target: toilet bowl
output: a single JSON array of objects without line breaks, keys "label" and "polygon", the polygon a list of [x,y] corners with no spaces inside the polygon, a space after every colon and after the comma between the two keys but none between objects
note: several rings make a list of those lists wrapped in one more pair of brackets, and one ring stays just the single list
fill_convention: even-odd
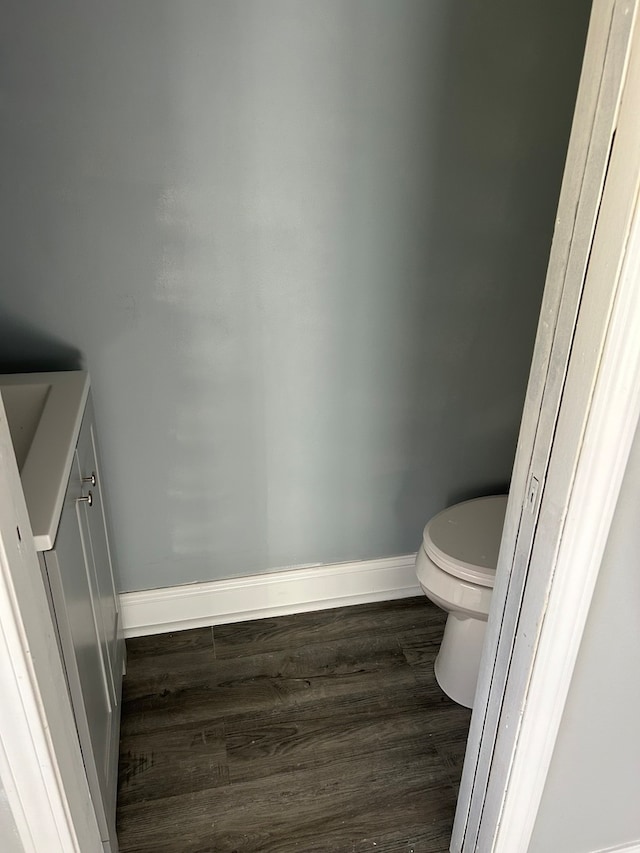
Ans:
[{"label": "toilet bowl", "polygon": [[435,676],[442,690],[454,701],[470,709],[473,704],[507,502],[506,494],[470,500],[448,508],[430,520],[424,530],[422,545],[416,557],[416,573],[421,587],[429,599],[449,613],[439,652],[435,664]]}]

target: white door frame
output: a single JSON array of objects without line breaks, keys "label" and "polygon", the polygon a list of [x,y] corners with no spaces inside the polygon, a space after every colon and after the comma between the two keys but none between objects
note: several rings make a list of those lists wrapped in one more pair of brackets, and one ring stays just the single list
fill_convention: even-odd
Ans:
[{"label": "white door frame", "polygon": [[489,623],[451,847],[452,851],[518,853],[528,848],[621,482],[640,411],[640,214],[638,210],[640,167],[640,35],[635,24],[636,2],[595,1],[592,15],[531,374],[517,453]]},{"label": "white door frame", "polygon": [[0,394],[0,780],[13,821],[10,849],[33,853],[102,853],[103,848],[90,795],[62,664],[41,574],[2,399]]}]

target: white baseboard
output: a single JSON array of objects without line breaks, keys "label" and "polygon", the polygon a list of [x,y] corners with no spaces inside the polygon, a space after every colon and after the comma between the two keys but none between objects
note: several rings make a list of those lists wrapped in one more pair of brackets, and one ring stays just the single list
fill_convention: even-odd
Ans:
[{"label": "white baseboard", "polygon": [[402,598],[422,594],[414,570],[415,554],[391,558],[290,569],[237,578],[120,594],[122,619],[125,637],[132,637],[330,608]]},{"label": "white baseboard", "polygon": [[640,853],[640,841],[636,842],[632,842],[631,844],[627,844],[619,846],[611,847],[594,852],[597,853]]}]

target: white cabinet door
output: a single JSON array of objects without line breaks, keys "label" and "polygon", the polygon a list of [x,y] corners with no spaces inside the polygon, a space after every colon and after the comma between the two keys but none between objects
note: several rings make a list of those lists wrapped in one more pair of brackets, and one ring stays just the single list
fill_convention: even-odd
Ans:
[{"label": "white cabinet door", "polygon": [[81,493],[80,471],[74,458],[70,480],[64,503],[54,549],[45,553],[44,557],[70,694],[89,783],[103,835],[108,831],[108,801],[104,795],[109,786],[114,708],[113,701],[100,641],[100,614],[96,609],[95,581],[92,561],[88,557],[86,541],[81,532],[83,507],[79,500]]},{"label": "white cabinet door", "polygon": [[106,850],[116,851],[115,816],[121,687],[124,648],[103,503],[92,407],[89,399],[81,428],[54,548],[43,554],[76,723],[88,780]]},{"label": "white cabinet door", "polygon": [[119,606],[115,588],[111,555],[106,530],[106,523],[101,485],[102,481],[98,458],[96,434],[92,402],[89,398],[77,446],[77,457],[80,474],[83,484],[83,495],[91,498],[91,503],[84,500],[81,504],[80,518],[82,534],[93,570],[94,584],[94,605],[97,617],[99,634],[113,706],[119,706],[122,669],[119,629]]}]

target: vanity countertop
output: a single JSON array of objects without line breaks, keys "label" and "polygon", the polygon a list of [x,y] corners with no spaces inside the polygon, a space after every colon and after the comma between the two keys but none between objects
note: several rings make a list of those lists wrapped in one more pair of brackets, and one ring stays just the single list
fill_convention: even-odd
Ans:
[{"label": "vanity countertop", "polygon": [[74,454],[90,386],[89,375],[85,370],[57,372],[0,375],[0,387],[19,469],[37,551],[46,551],[53,548]]}]

